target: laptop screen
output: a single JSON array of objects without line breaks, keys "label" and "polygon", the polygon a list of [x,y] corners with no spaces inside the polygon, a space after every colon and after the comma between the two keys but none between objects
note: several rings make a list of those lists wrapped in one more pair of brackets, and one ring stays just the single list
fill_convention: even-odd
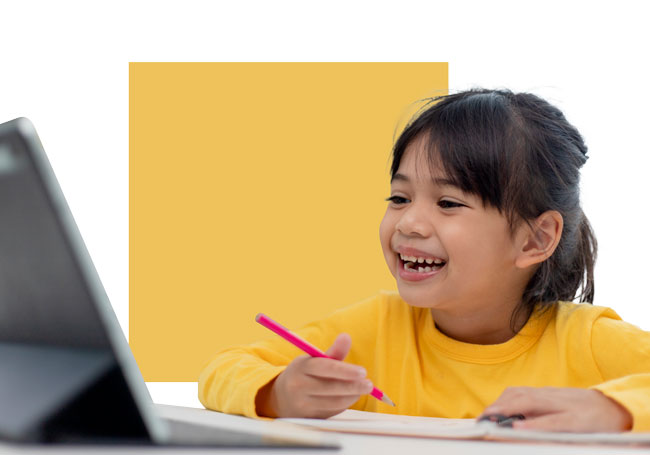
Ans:
[{"label": "laptop screen", "polygon": [[85,434],[91,437],[160,438],[165,437],[165,427],[153,416],[151,400],[139,370],[131,353],[32,124],[26,119],[17,119],[0,125],[0,365],[0,439],[37,441],[82,438]]},{"label": "laptop screen", "polygon": [[0,341],[7,341],[90,348],[109,348],[110,344],[101,323],[88,288],[76,261],[55,210],[53,197],[47,191],[24,141],[18,134],[10,134],[0,140],[0,270]]}]

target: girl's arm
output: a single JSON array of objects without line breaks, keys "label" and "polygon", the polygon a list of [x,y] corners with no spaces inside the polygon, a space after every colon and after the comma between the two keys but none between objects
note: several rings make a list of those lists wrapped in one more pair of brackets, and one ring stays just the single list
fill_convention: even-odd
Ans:
[{"label": "girl's arm", "polygon": [[603,378],[603,382],[592,387],[618,403],[630,412],[633,418],[632,429],[636,431],[650,431],[650,333],[624,321],[612,318],[602,317],[595,321],[592,331],[592,350],[595,362]]},{"label": "girl's arm", "polygon": [[570,347],[588,358],[576,359],[573,368],[577,370],[594,370],[599,377],[595,379],[596,384],[589,388],[533,387],[510,387],[492,404],[484,410],[483,415],[499,413],[506,415],[523,414],[527,419],[513,423],[514,428],[577,432],[650,431],[650,332],[646,332],[633,325],[620,320],[613,311],[607,310],[592,324],[590,333],[591,349],[583,349],[579,346]]},{"label": "girl's arm", "polygon": [[[262,415],[256,406],[267,404],[264,394],[269,392],[274,380],[281,374],[294,359],[305,355],[302,351],[280,337],[272,336],[269,340],[222,350],[208,363],[199,376],[199,399],[206,408],[228,413],[257,417]],[[335,312],[327,318],[307,325],[294,332],[312,344],[324,350],[331,346],[340,333],[348,333],[351,338],[351,349],[344,362],[365,367],[368,371],[372,371],[373,356],[366,353],[372,353],[376,336],[376,322],[385,296],[379,295]],[[368,397],[362,397],[361,402]]]}]

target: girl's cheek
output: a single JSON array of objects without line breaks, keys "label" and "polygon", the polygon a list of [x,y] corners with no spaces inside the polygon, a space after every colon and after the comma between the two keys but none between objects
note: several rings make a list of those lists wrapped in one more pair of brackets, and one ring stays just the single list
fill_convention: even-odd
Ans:
[{"label": "girl's cheek", "polygon": [[386,213],[383,218],[381,222],[379,231],[381,244],[383,249],[385,250],[387,246],[390,247],[390,238],[392,234],[390,227],[389,213]]},{"label": "girl's cheek", "polygon": [[387,213],[382,220],[379,231],[381,245],[385,260],[390,270],[393,275],[396,273],[394,259],[394,255],[391,248],[391,240],[394,230],[391,225],[391,221],[389,218],[389,214]]}]

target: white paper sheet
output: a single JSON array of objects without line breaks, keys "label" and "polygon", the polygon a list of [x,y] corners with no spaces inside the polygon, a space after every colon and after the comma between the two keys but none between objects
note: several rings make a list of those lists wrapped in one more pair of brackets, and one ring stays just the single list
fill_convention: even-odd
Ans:
[{"label": "white paper sheet", "polygon": [[428,417],[396,415],[366,412],[354,410],[347,410],[328,419],[305,419],[289,418],[280,420],[323,430],[350,433],[433,438],[462,439],[486,439],[594,444],[650,445],[650,433],[578,433],[548,432],[524,430],[517,430],[499,427],[495,424],[490,422],[477,423],[475,419],[449,419]]}]

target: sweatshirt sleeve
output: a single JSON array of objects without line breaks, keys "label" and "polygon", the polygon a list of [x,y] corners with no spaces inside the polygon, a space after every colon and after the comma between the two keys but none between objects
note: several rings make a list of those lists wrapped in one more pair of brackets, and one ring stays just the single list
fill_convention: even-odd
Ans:
[{"label": "sweatshirt sleeve", "polygon": [[[217,353],[200,374],[198,384],[200,402],[207,408],[231,414],[237,414],[253,417],[261,417],[256,413],[255,401],[257,392],[281,373],[294,358],[305,353],[277,335],[270,339],[249,345],[225,349]],[[348,333],[352,340],[351,350],[344,361],[363,366],[370,372],[373,358],[368,355],[364,356],[362,352],[372,352],[384,295],[380,294],[376,296],[337,311],[325,319],[311,323],[293,332],[323,351],[327,350],[339,333]]]},{"label": "sweatshirt sleeve", "polygon": [[616,401],[627,409],[633,415],[633,426],[632,431],[650,431],[650,333],[623,321],[610,309],[594,322],[592,330],[592,350],[596,364],[603,378],[604,382],[593,387]]}]

